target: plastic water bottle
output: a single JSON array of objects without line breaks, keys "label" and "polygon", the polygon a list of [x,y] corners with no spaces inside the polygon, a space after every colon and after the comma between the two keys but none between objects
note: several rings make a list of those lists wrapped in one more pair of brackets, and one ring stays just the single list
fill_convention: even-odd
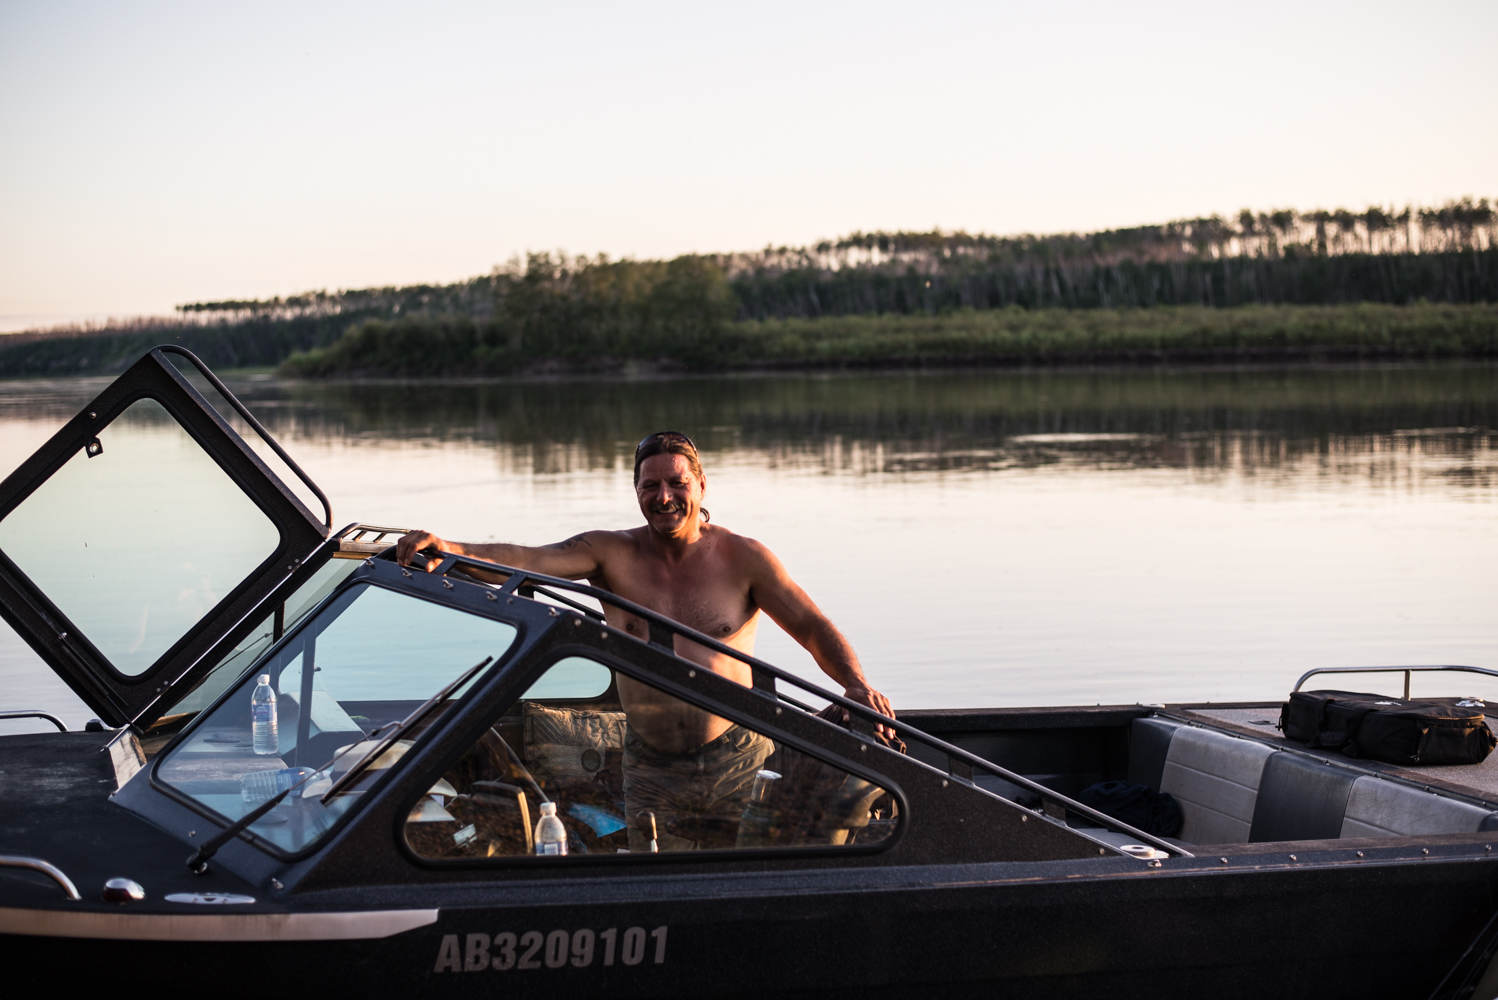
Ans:
[{"label": "plastic water bottle", "polygon": [[540,855],[567,855],[567,833],[562,821],[556,816],[556,803],[543,801],[540,805],[540,818],[535,829],[535,854]]},{"label": "plastic water bottle", "polygon": [[257,755],[276,755],[279,750],[276,695],[270,684],[270,675],[261,674],[252,695],[251,706],[253,749]]}]

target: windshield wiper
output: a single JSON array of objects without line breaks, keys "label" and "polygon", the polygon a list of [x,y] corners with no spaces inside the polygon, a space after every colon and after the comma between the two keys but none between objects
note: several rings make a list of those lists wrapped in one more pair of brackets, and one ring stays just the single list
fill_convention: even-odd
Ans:
[{"label": "windshield wiper", "polygon": [[375,761],[407,732],[426,717],[434,708],[491,662],[494,658],[490,656],[470,668],[411,713],[348,769],[318,801],[325,806],[330,800],[345,790]]},{"label": "windshield wiper", "polygon": [[[290,794],[315,777],[330,769],[354,748],[350,746],[338,753],[323,767],[315,769],[286,789],[278,793],[204,843],[187,859],[186,864],[196,874],[207,874],[208,862],[224,844],[277,806]],[[399,723],[391,722],[371,730],[361,741],[372,739],[378,734]]]}]

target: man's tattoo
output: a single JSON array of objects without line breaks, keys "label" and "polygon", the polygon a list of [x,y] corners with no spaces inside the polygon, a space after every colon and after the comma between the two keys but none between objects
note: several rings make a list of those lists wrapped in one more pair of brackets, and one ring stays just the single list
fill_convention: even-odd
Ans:
[{"label": "man's tattoo", "polygon": [[591,543],[580,534],[549,546],[551,548],[564,551],[574,548],[580,543],[592,547]]}]

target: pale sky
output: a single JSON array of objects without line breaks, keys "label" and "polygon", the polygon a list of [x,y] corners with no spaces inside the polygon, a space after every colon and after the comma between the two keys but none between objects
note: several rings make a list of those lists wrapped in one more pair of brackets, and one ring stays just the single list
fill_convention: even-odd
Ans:
[{"label": "pale sky", "polygon": [[805,243],[858,230],[953,228],[1001,233],[1114,227],[1250,208],[1360,207],[1498,195],[1497,3],[883,3],[272,4],[0,2],[0,331],[120,315],[165,314],[181,302],[466,278],[531,249],[646,257]]}]

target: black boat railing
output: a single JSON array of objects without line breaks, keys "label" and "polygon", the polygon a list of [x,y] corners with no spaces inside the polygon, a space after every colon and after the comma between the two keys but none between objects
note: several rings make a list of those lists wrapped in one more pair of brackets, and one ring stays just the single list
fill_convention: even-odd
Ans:
[{"label": "black boat railing", "polygon": [[1462,665],[1410,665],[1404,666],[1349,667],[1334,667],[1316,668],[1308,671],[1299,678],[1292,689],[1292,693],[1298,692],[1306,681],[1313,676],[1324,674],[1355,673],[1403,673],[1403,700],[1411,700],[1411,674],[1422,672],[1460,672],[1473,673],[1498,678],[1498,671],[1489,669]]},{"label": "black boat railing", "polygon": [[330,502],[325,494],[289,455],[280,444],[248,409],[210,369],[193,353],[185,348],[175,345],[161,345],[153,350],[165,354],[174,354],[187,359],[262,440],[317,499],[323,507],[325,535],[333,530],[333,522]]},{"label": "black boat railing", "polygon": [[[648,623],[650,644],[674,656],[674,638],[679,636],[748,665],[756,692],[811,715],[817,710],[779,690],[780,684],[790,685],[809,696],[841,707],[848,712],[848,730],[870,736],[882,726],[898,733],[904,740],[925,746],[929,758],[945,759],[947,780],[957,780],[984,794],[1005,798],[977,784],[974,775],[983,771],[1040,798],[1042,808],[1034,809],[1006,799],[1033,814],[1064,823],[1059,814],[1083,817],[1102,827],[1136,838],[1138,842],[1176,856],[1195,856],[1180,846],[1133,827],[1035,781],[806,680],[620,596],[589,585],[453,553],[440,552],[428,561],[425,571],[444,576],[457,572],[467,581],[496,587],[498,595],[535,599],[535,595],[554,600],[597,621],[605,621],[605,615],[562,595],[559,591],[585,597],[644,619]],[[1100,847],[1129,856],[1115,845],[1098,841]],[[504,577],[502,584],[488,584],[482,577]],[[393,560],[394,552],[388,549],[380,558]],[[1086,831],[1073,829],[1078,834],[1087,838]]]}]

